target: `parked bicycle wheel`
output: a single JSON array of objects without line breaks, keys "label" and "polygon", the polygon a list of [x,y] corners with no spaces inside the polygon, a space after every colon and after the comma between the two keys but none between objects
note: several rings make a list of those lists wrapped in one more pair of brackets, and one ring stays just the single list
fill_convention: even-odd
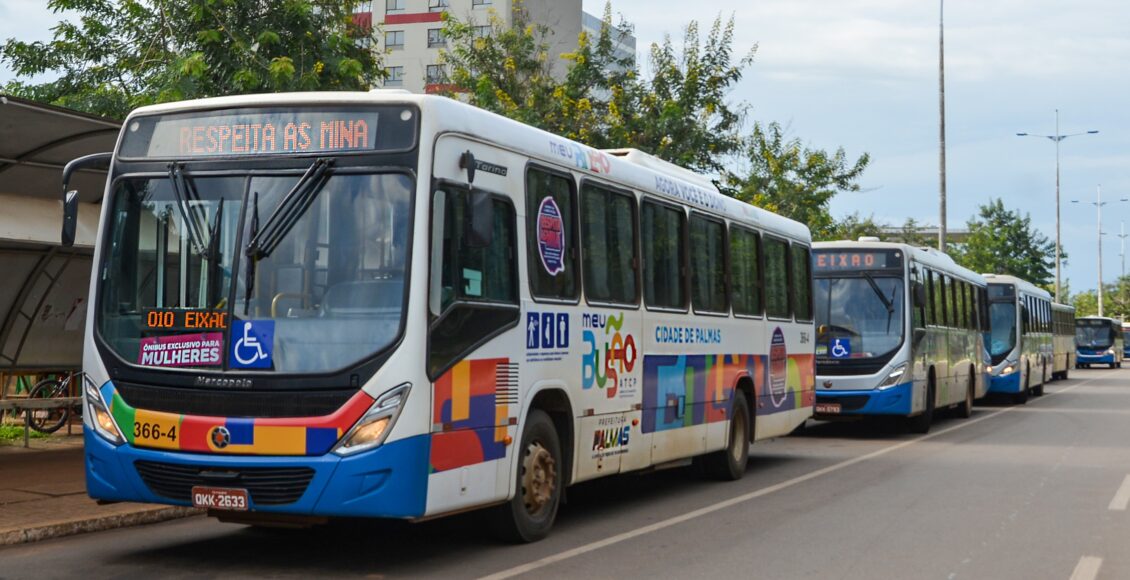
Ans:
[{"label": "parked bicycle wheel", "polygon": [[[27,411],[30,415],[29,423],[31,428],[44,433],[53,433],[66,424],[70,415],[70,408],[66,406],[57,408],[41,409],[32,409]],[[36,384],[31,391],[29,397],[31,399],[50,399],[65,396],[65,383],[55,379],[45,379]]]}]

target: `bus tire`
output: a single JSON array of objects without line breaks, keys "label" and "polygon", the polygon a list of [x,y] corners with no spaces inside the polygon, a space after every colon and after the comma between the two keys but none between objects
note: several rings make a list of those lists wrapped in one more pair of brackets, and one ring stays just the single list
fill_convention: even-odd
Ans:
[{"label": "bus tire", "polygon": [[733,481],[741,479],[746,471],[750,441],[752,429],[748,406],[744,392],[735,388],[732,403],[733,410],[731,416],[729,435],[727,445],[724,449],[702,456],[699,461],[702,474],[708,478],[723,481]]},{"label": "bus tire", "polygon": [[918,415],[907,419],[907,424],[910,431],[915,433],[924,434],[929,432],[932,424],[935,408],[935,386],[932,376],[927,387],[926,406],[924,411]]},{"label": "bus tire", "polygon": [[563,475],[560,468],[562,462],[560,440],[554,424],[549,415],[539,409],[531,409],[522,434],[516,472],[516,493],[508,502],[495,508],[493,527],[500,539],[513,543],[527,543],[537,541],[546,537],[555,520],[562,494]]},{"label": "bus tire", "polygon": [[964,419],[971,417],[973,412],[973,403],[975,391],[975,381],[974,376],[971,371],[969,379],[966,396],[964,402],[957,407],[957,416]]},{"label": "bus tire", "polygon": [[1041,375],[1042,379],[1040,384],[1031,391],[1033,395],[1038,397],[1044,395],[1045,389],[1045,384],[1047,381],[1046,365],[1043,365]]},{"label": "bus tire", "polygon": [[1015,404],[1022,405],[1026,404],[1028,400],[1030,391],[1030,371],[1025,372],[1025,377],[1021,391],[1013,396],[1014,402]]}]

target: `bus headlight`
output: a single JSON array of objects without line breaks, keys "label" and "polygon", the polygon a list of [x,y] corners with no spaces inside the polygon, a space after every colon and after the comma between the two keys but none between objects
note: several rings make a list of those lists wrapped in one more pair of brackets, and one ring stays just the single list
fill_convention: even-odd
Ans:
[{"label": "bus headlight", "polygon": [[1115,352],[1113,348],[1110,348],[1106,350],[1105,354],[1111,355],[1115,354]]},{"label": "bus headlight", "polygon": [[410,383],[405,383],[391,390],[378,398],[366,413],[356,423],[332,451],[336,454],[346,456],[379,446],[384,441],[399,415],[411,387]]},{"label": "bus headlight", "polygon": [[1008,375],[1012,373],[1016,370],[1014,364],[1010,362],[1005,365],[1000,372],[1000,376]]},{"label": "bus headlight", "polygon": [[882,389],[894,386],[900,383],[902,378],[906,372],[908,367],[908,363],[902,363],[893,369],[883,381],[879,384],[877,388]]},{"label": "bus headlight", "polygon": [[101,394],[93,384],[87,383],[85,387],[86,393],[85,402],[88,414],[91,418],[95,431],[102,437],[115,445],[126,443],[117,425],[106,405]]}]

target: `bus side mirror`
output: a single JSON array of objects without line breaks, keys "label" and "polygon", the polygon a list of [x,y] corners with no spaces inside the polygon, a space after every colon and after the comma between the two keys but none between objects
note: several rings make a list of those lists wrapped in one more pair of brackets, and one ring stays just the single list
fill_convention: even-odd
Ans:
[{"label": "bus side mirror", "polygon": [[65,248],[73,245],[77,232],[78,206],[78,191],[69,189],[69,183],[72,176],[78,170],[96,167],[108,167],[112,157],[112,151],[87,155],[73,160],[67,163],[63,170],[62,181],[64,196],[64,211],[61,235],[61,243]]},{"label": "bus side mirror", "polygon": [[72,247],[75,241],[77,232],[78,206],[78,192],[74,190],[66,192],[63,210],[63,219],[61,235],[61,245],[64,247]]},{"label": "bus side mirror", "polygon": [[493,201],[489,193],[479,190],[473,190],[466,196],[467,204],[466,213],[469,217],[470,223],[464,240],[467,245],[474,248],[484,248],[490,246],[492,241],[494,225],[493,212]]},{"label": "bus side mirror", "polygon": [[914,282],[913,291],[914,307],[924,307],[926,304],[926,295],[925,286],[920,282]]}]

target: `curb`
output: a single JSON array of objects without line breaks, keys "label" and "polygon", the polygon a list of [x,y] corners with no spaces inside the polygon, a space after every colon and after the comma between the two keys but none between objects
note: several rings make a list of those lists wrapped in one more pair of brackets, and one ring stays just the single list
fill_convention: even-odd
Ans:
[{"label": "curb", "polygon": [[102,531],[125,527],[155,523],[197,515],[205,513],[201,509],[182,507],[163,507],[165,508],[148,509],[122,514],[118,514],[82,519],[69,520],[21,529],[0,531],[0,546],[22,544],[90,532]]}]

